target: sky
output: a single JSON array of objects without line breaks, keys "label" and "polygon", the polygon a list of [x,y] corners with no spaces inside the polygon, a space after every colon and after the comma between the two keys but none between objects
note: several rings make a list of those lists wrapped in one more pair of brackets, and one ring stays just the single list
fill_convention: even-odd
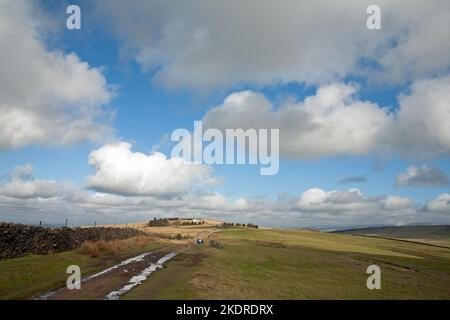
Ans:
[{"label": "sky", "polygon": [[[425,1],[377,1],[381,15],[381,29],[369,29],[367,25],[369,1],[346,0],[340,1],[218,1],[196,0],[188,4],[184,1],[102,0],[96,1],[0,0],[0,220],[25,223],[64,224],[66,217],[71,225],[102,223],[125,223],[167,216],[209,218],[279,227],[308,227],[326,229],[381,225],[450,224],[450,55],[450,4],[447,0]],[[175,144],[170,138],[175,129],[184,128],[192,132],[196,121],[202,121],[204,126],[224,132],[228,129],[279,129],[279,170],[274,175],[260,175],[260,165],[192,163],[170,154]],[[73,3],[81,9],[81,29],[68,30],[66,8]]]}]

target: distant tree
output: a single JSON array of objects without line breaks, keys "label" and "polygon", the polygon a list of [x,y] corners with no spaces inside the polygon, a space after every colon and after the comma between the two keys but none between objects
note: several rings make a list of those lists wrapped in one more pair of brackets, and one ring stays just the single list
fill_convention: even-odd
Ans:
[{"label": "distant tree", "polygon": [[155,227],[168,226],[169,224],[169,223],[168,219],[157,219],[155,220],[149,221],[148,226],[149,227]]}]

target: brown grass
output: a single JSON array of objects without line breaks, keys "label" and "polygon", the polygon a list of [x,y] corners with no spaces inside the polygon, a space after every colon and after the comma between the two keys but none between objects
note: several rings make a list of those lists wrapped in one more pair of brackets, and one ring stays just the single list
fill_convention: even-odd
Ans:
[{"label": "brown grass", "polygon": [[[212,220],[208,219],[202,219],[205,223],[202,225],[196,225],[192,226],[188,225],[184,225],[176,226],[173,222],[170,226],[156,227],[148,227],[148,221],[143,222],[118,225],[114,225],[114,227],[124,228],[125,227],[134,228],[148,233],[158,238],[176,237],[179,233],[183,238],[197,238],[203,233],[215,230],[217,225],[221,224],[221,221]],[[185,220],[181,220],[182,224]]]},{"label": "brown grass", "polygon": [[123,240],[111,240],[107,241],[103,240],[95,241],[86,241],[82,244],[78,250],[82,254],[88,255],[92,257],[98,257],[101,255],[117,255],[121,254],[130,250],[134,250],[138,248],[142,248],[146,246],[152,238],[144,236],[140,236],[129,239]]}]

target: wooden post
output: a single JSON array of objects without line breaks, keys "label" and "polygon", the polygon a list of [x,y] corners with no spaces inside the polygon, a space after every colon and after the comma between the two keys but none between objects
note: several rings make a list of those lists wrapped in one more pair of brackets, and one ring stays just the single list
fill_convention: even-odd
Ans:
[{"label": "wooden post", "polygon": [[66,228],[68,225],[68,218],[66,218],[65,225]]}]

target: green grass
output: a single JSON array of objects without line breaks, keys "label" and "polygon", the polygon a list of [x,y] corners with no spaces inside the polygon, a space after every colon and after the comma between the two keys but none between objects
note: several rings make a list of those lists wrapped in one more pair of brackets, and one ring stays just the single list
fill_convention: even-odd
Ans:
[{"label": "green grass", "polygon": [[[206,247],[194,247],[168,263],[166,268],[157,272],[139,287],[128,294],[127,298],[138,299],[286,299],[450,299],[450,249],[434,247],[424,245],[391,240],[296,230],[259,230],[229,229],[213,237],[225,245],[223,250]],[[366,268],[373,263],[381,266],[382,290],[368,290],[366,286],[367,275]]]},{"label": "green grass", "polygon": [[[135,288],[122,298],[129,299],[450,299],[450,249],[403,241],[299,230],[273,230],[227,229],[211,236],[224,245],[224,249],[217,249],[206,246],[195,246],[165,263],[165,268],[154,273],[141,285]],[[120,255],[93,258],[75,251],[45,256],[30,256],[0,262],[0,299],[19,299],[33,297],[64,285],[68,276],[65,272],[68,265],[75,264],[80,265],[83,276],[103,269],[131,256],[162,246],[157,242],[151,242],[146,248],[134,249]],[[381,290],[368,290],[366,286],[366,267],[374,263],[381,267]]]},{"label": "green grass", "polygon": [[336,233],[342,234],[363,235],[382,238],[397,239],[402,239],[408,241],[423,243],[433,245],[450,247],[450,225],[432,225],[430,226],[418,226],[380,227],[355,229],[336,231]]},{"label": "green grass", "polygon": [[188,284],[192,278],[192,274],[198,271],[202,260],[206,257],[199,248],[195,247],[190,250],[192,254],[180,254],[165,264],[163,270],[159,270],[151,275],[150,278],[141,285],[135,288],[126,295],[125,294],[124,299],[168,299],[187,300],[196,298],[196,295]]},{"label": "green grass", "polygon": [[103,255],[97,258],[93,258],[87,255],[81,254],[78,250],[48,255],[32,255],[8,260],[0,261],[0,299],[25,299],[35,297],[65,285],[68,275],[66,272],[68,265],[78,265],[81,269],[82,277],[102,270],[124,259],[138,254],[144,252],[152,250],[160,246],[160,244],[151,242],[147,246],[135,249],[124,254],[116,255]]},{"label": "green grass", "polygon": [[67,252],[58,254],[43,256],[34,255],[0,262],[0,299],[19,299],[29,297],[38,292],[44,292],[63,285],[69,275],[65,273],[67,266],[74,264],[78,265],[83,270],[87,272],[92,271],[90,266],[95,259],[79,254],[75,252]]}]

